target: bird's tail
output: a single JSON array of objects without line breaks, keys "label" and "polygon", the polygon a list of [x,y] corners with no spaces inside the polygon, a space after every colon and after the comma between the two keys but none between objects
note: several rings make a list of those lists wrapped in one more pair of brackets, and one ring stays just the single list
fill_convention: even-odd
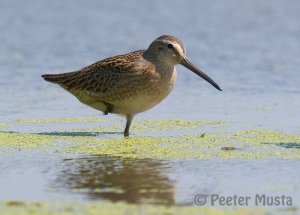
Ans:
[{"label": "bird's tail", "polygon": [[44,80],[52,83],[58,83],[61,78],[60,79],[59,75],[55,74],[45,74],[40,77],[44,78]]},{"label": "bird's tail", "polygon": [[69,79],[72,74],[74,74],[74,72],[69,72],[71,73],[55,74],[45,74],[41,76],[46,81],[57,84],[62,84]]}]

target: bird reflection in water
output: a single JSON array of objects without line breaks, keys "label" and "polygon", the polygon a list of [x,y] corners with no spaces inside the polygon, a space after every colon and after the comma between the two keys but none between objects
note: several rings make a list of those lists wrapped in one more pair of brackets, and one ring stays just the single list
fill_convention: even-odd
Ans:
[{"label": "bird reflection in water", "polygon": [[59,189],[64,188],[73,192],[79,192],[86,195],[90,199],[96,200],[99,199],[105,199],[113,202],[120,201],[124,201],[130,203],[149,203],[169,205],[175,204],[175,195],[174,182],[166,175],[171,169],[168,162],[164,161],[147,159],[126,159],[122,158],[101,156],[102,157],[95,157],[68,159],[63,160],[62,170],[59,172],[56,180],[54,186]]}]

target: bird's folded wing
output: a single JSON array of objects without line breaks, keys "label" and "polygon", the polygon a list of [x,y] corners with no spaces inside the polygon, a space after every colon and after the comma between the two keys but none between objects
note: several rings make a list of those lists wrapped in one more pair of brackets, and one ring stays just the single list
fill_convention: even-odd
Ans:
[{"label": "bird's folded wing", "polygon": [[[117,93],[130,93],[134,88],[135,92],[140,84],[138,83],[141,78],[141,72],[138,67],[136,67],[135,63],[141,57],[142,51],[138,51],[125,55],[117,56],[105,59],[101,61],[97,62],[78,71],[74,72],[59,74],[47,75],[43,75],[44,79],[47,81],[58,84],[68,91],[74,94],[83,94],[93,95],[101,97],[108,97],[112,94]],[[147,76],[143,74],[143,78],[147,78]]]}]

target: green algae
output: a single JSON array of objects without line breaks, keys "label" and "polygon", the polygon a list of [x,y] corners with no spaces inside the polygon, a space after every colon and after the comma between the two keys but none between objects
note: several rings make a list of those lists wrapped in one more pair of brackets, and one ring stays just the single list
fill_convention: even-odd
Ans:
[{"label": "green algae", "polygon": [[[92,134],[93,129],[82,129],[78,132],[48,132],[32,134],[27,134],[8,132],[0,132],[0,147],[5,148],[31,148],[48,147],[49,151],[54,152],[49,148],[59,145],[63,146],[56,153],[86,154],[87,155],[105,155],[141,159],[147,158],[175,160],[198,159],[204,160],[213,158],[232,159],[267,159],[273,157],[288,159],[300,159],[300,134],[292,134],[274,130],[251,130],[231,132],[220,131],[207,133],[200,133],[196,129],[206,126],[213,126],[215,130],[221,127],[230,125],[230,122],[218,121],[169,120],[142,120],[137,122],[133,128],[137,134],[126,139],[119,133],[113,134],[114,128],[119,132],[123,128],[119,126],[103,127],[102,129],[110,132],[110,135],[102,135],[100,130]],[[22,123],[75,122],[96,122],[99,118],[67,118],[65,119],[50,119],[22,121]],[[147,131],[167,131],[184,130],[185,135],[155,136],[145,136],[138,134]],[[194,130],[193,134],[187,133]]]},{"label": "green algae", "polygon": [[262,209],[247,208],[235,209],[219,209],[210,207],[176,206],[168,206],[157,205],[143,204],[139,205],[129,204],[121,202],[117,203],[105,202],[106,201],[100,202],[64,202],[66,203],[58,202],[41,201],[37,202],[9,201],[4,202],[0,202],[0,214],[3,215],[22,214],[25,215],[31,214],[48,215],[52,214],[65,215],[73,214],[82,215],[97,215],[101,214],[118,215],[138,215],[142,214],[147,215],[180,215],[184,214],[195,215],[203,214],[210,215],[251,215],[249,214],[261,215],[266,214],[266,211]]},{"label": "green algae", "polygon": [[[126,139],[125,138],[105,139],[94,136],[64,136],[31,134],[25,134],[5,132],[0,132],[0,147],[5,148],[32,148],[57,146],[59,141],[66,146],[63,153],[118,156],[126,158],[145,158],[168,159],[174,159],[178,160],[187,159],[208,159],[216,157],[224,159],[232,159],[236,158],[243,159],[266,159],[273,156],[288,159],[296,159],[300,158],[300,136],[296,135],[279,132],[264,130],[250,130],[239,132],[220,132],[213,134],[207,134],[204,136],[200,134],[177,136],[158,136],[154,137],[146,136],[137,136]],[[294,148],[289,148],[290,144]]]},{"label": "green algae", "polygon": [[0,129],[5,128],[8,126],[4,123],[0,122]]},{"label": "green algae", "polygon": [[[197,134],[192,134],[180,136],[166,136],[168,137],[158,136],[154,137],[146,136],[131,137],[127,139],[104,139],[94,138],[82,139],[83,142],[79,141],[69,145],[68,152],[78,154],[104,155],[117,156],[129,158],[145,158],[168,159],[174,159],[178,160],[187,159],[208,159],[216,157],[224,159],[266,159],[271,157],[275,157],[287,159],[300,159],[300,135],[284,133],[283,132],[266,130],[248,130],[239,132],[219,132],[205,135]],[[292,144],[299,147],[290,148],[286,147]],[[226,149],[239,149],[237,150],[223,150]]]},{"label": "green algae", "polygon": [[[164,131],[173,130],[171,131],[182,130],[193,129],[198,128],[204,126],[224,126],[230,124],[230,122],[213,120],[209,121],[184,120],[140,120],[135,122],[134,122],[131,128],[132,133],[133,132],[140,132],[138,133],[153,131]],[[84,129],[73,129],[74,131],[93,132],[118,132],[123,131],[124,127],[123,123],[118,125],[101,127]]]},{"label": "green algae", "polygon": [[55,142],[56,138],[51,136],[43,136],[36,134],[25,134],[10,132],[0,132],[0,147],[3,148],[34,148],[45,147],[56,146]]},{"label": "green algae", "polygon": [[85,122],[102,122],[105,120],[102,118],[89,117],[85,117],[83,118],[55,118],[37,119],[25,119],[17,120],[18,123],[23,124],[27,124],[44,123],[68,123]]},{"label": "green algae", "polygon": [[132,129],[137,132],[153,131],[157,131],[161,130],[165,131],[166,130],[179,130],[192,129],[208,125],[223,125],[228,123],[229,122],[212,120],[210,121],[204,121],[184,120],[141,120],[132,126]]}]

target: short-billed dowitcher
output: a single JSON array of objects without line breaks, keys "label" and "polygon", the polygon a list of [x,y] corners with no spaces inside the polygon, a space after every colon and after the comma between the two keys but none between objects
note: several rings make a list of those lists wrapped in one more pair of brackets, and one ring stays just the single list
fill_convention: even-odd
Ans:
[{"label": "short-billed dowitcher", "polygon": [[171,91],[176,81],[176,72],[175,65],[180,64],[192,71],[210,83],[216,88],[221,91],[220,87],[209,77],[194,65],[187,59],[184,44],[174,36],[164,35],[159,37],[151,43],[147,50],[140,50],[129,53],[108,58],[97,62],[74,72],[59,74],[46,74],[42,76],[45,80],[57,84],[75,96],[81,102],[91,107],[101,111],[105,114],[112,113],[126,116],[126,126],[124,132],[125,137],[129,136],[129,129],[134,116],[138,113],[143,112],[153,107],[163,100]]}]

